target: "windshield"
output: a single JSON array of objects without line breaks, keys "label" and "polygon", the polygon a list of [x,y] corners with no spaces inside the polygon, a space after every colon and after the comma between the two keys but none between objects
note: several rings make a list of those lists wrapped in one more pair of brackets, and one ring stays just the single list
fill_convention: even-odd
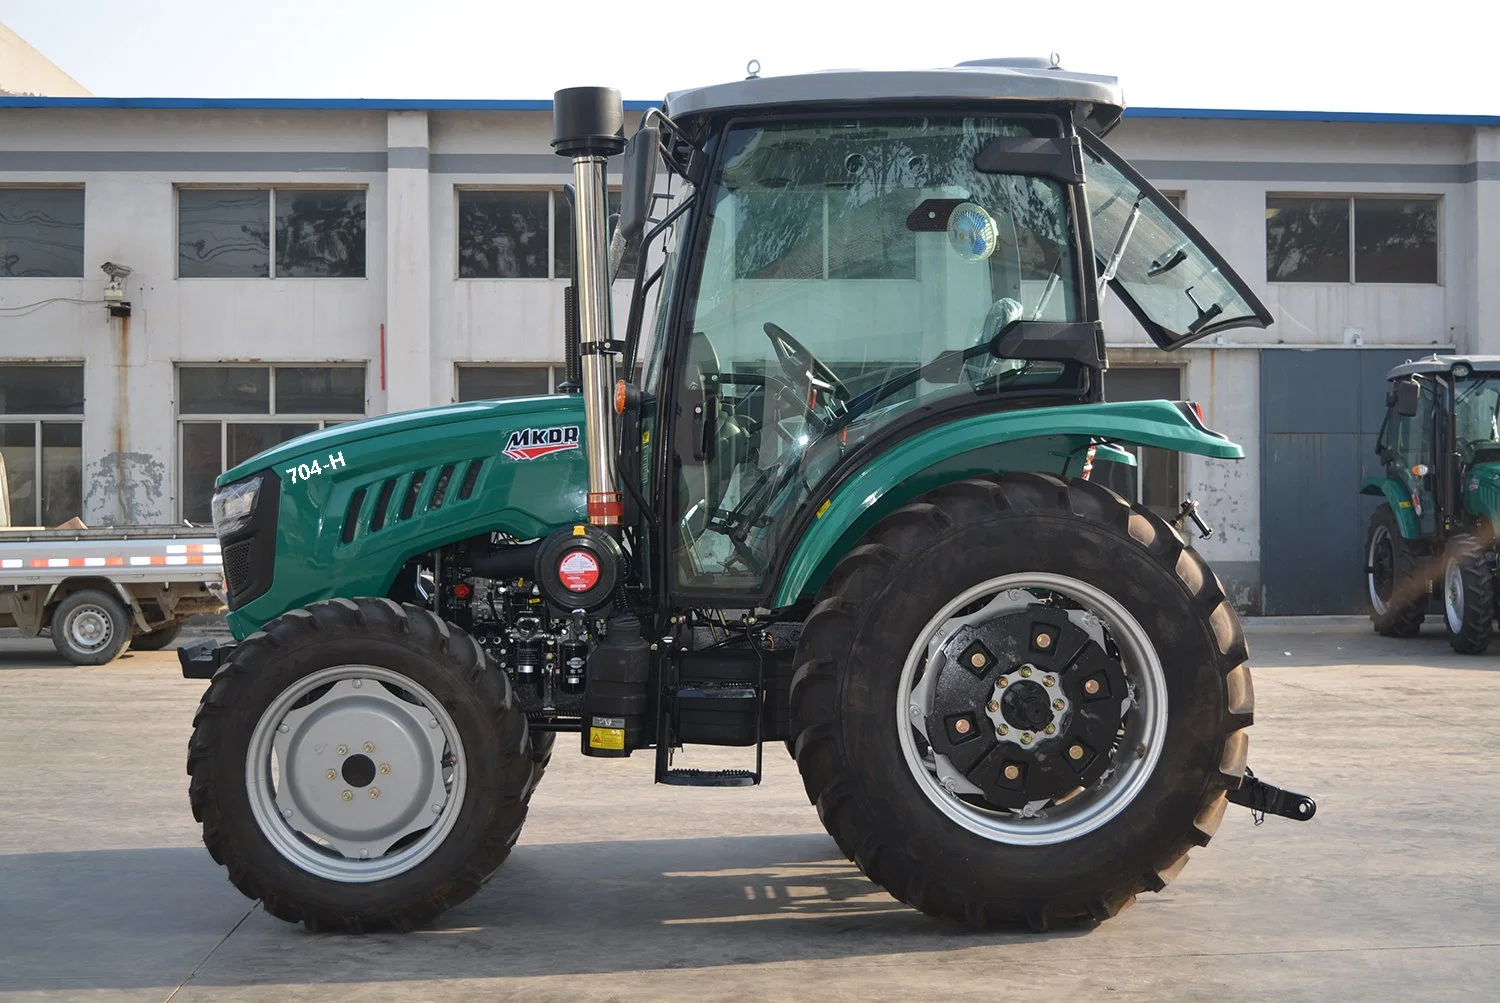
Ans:
[{"label": "windshield", "polygon": [[[739,589],[759,584],[792,515],[841,456],[879,429],[932,403],[1026,395],[1077,400],[1088,384],[1079,364],[996,358],[983,349],[1003,327],[1016,320],[1077,321],[1081,317],[1068,193],[1062,183],[1037,176],[979,172],[975,155],[999,137],[1060,136],[1055,118],[954,117],[787,122],[730,129],[708,199],[708,236],[694,302],[688,357],[679,392],[682,413],[696,423],[682,429],[680,577],[687,586]],[[951,366],[933,362],[956,351]]]},{"label": "windshield", "polygon": [[1483,459],[1492,460],[1497,459],[1495,447],[1500,444],[1500,375],[1477,375],[1470,378],[1457,380],[1455,391],[1455,424],[1459,450],[1464,463],[1474,462],[1480,452],[1486,453]]}]

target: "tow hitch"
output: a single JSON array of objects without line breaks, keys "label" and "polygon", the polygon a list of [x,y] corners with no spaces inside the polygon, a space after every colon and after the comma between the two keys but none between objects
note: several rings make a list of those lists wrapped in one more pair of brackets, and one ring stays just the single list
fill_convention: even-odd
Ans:
[{"label": "tow hitch", "polygon": [[1228,801],[1250,808],[1256,825],[1262,824],[1265,815],[1270,814],[1300,821],[1310,820],[1316,812],[1316,802],[1310,797],[1276,787],[1257,778],[1248,766],[1240,788],[1228,792]]}]

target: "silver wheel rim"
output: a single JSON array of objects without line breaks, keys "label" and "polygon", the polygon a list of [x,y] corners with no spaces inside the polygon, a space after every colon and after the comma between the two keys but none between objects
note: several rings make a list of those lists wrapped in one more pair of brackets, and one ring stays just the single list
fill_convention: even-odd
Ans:
[{"label": "silver wheel rim", "polygon": [[1456,560],[1450,559],[1447,563],[1445,571],[1444,597],[1445,611],[1449,628],[1453,634],[1461,634],[1463,629],[1464,587],[1462,569]]},{"label": "silver wheel rim", "polygon": [[114,623],[106,610],[94,605],[83,605],[74,609],[68,616],[63,628],[66,637],[72,646],[82,651],[93,652],[106,648],[114,636]]},{"label": "silver wheel rim", "polygon": [[1376,555],[1383,545],[1392,549],[1392,565],[1393,573],[1392,588],[1394,592],[1394,550],[1388,530],[1383,526],[1379,526],[1373,531],[1367,555],[1367,586],[1372,609],[1378,615],[1384,615],[1388,606],[1378,593],[1378,585],[1374,569],[1376,565]]},{"label": "silver wheel rim", "polygon": [[250,740],[246,765],[246,782],[252,812],[264,836],[283,857],[305,872],[330,880],[357,883],[385,880],[414,868],[438,850],[458,819],[466,785],[466,760],[454,720],[431,693],[400,673],[374,666],[344,665],[313,672],[282,692],[259,718]]},{"label": "silver wheel rim", "polygon": [[[1167,726],[1167,692],[1165,675],[1153,644],[1139,622],[1117,601],[1094,585],[1065,576],[1043,573],[1019,573],[994,578],[964,591],[945,605],[923,628],[907,656],[898,687],[897,728],[904,760],[922,792],[948,818],[973,833],[996,843],[1033,846],[1066,842],[1096,830],[1118,815],[1140,794],[1159,760]],[[961,777],[926,745],[919,722],[930,708],[930,695],[920,681],[931,677],[944,655],[938,650],[946,637],[965,623],[977,623],[1024,608],[1037,600],[1038,590],[1061,596],[1084,608],[1067,614],[1098,639],[1106,632],[1117,644],[1130,688],[1123,733],[1113,752],[1111,765],[1095,787],[1071,794],[1062,800],[1030,804],[1021,812],[978,805],[964,799],[962,789],[949,790],[939,773]],[[957,612],[989,596],[989,601],[977,612],[959,618]]]}]

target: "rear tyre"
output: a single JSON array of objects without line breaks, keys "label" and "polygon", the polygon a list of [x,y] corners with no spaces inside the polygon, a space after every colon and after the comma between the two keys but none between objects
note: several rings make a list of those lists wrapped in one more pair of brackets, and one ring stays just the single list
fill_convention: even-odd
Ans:
[{"label": "rear tyre", "polygon": [[190,800],[207,848],[238,889],[274,916],[316,930],[410,930],[471,897],[505,860],[521,829],[533,780],[533,751],[524,714],[514,702],[505,675],[490,663],[476,641],[422,608],[382,599],[337,599],[287,613],[241,644],[218,671],[200,703],[189,748]]},{"label": "rear tyre", "polygon": [[895,897],[929,914],[980,927],[1018,921],[1040,930],[1058,921],[1113,916],[1143,890],[1159,891],[1179,872],[1191,847],[1207,844],[1223,816],[1226,792],[1243,778],[1253,698],[1241,626],[1213,573],[1164,521],[1097,485],[1030,473],[949,484],[885,518],[834,568],[804,629],[790,697],[797,760],[809,796],[840,848]]},{"label": "rear tyre", "polygon": [[1463,654],[1478,654],[1485,651],[1492,637],[1495,616],[1493,574],[1489,555],[1471,537],[1459,537],[1452,541],[1444,558],[1443,579],[1444,619],[1450,645],[1457,652]]},{"label": "rear tyre", "polygon": [[54,646],[61,656],[78,665],[101,665],[112,661],[124,648],[130,639],[131,624],[128,610],[119,598],[101,590],[86,589],[71,594],[57,605],[50,620],[51,635]]},{"label": "rear tyre", "polygon": [[165,626],[151,631],[135,634],[130,643],[131,650],[148,651],[154,651],[163,649],[171,645],[180,635],[182,628],[182,621],[175,621]]},{"label": "rear tyre", "polygon": [[1419,635],[1430,593],[1430,583],[1421,570],[1421,555],[1411,543],[1403,538],[1393,511],[1388,503],[1382,503],[1372,515],[1367,534],[1366,557],[1366,582],[1374,630],[1383,636],[1408,638]]}]

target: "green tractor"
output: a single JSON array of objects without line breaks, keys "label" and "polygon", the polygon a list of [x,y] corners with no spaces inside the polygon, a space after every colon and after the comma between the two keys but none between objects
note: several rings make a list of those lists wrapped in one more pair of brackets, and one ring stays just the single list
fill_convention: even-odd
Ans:
[{"label": "green tractor", "polygon": [[1410,637],[1419,633],[1435,584],[1440,592],[1445,629],[1454,651],[1467,654],[1483,653],[1490,641],[1496,620],[1494,546],[1500,518],[1500,356],[1432,356],[1395,367],[1388,374],[1387,412],[1376,448],[1386,474],[1366,480],[1361,493],[1385,498],[1371,517],[1366,544],[1366,577],[1375,631],[1385,636]]},{"label": "green tractor", "polygon": [[[837,72],[748,80],[672,93],[626,142],[619,93],[591,86],[556,93],[554,151],[572,160],[576,260],[567,300],[570,392],[390,414],[301,437],[225,472],[213,500],[237,645],[183,650],[184,674],[212,680],[197,712],[188,758],[191,804],[209,850],[239,889],[275,916],[319,929],[408,929],[471,897],[507,858],[560,735],[585,757],[623,757],[653,749],[657,782],[718,788],[759,783],[764,743],[787,744],[820,817],[842,851],[893,896],[927,913],[978,926],[1110,917],[1143,890],[1160,890],[1218,827],[1228,800],[1298,819],[1312,816],[1313,802],[1254,780],[1245,767],[1253,700],[1244,634],[1217,578],[1175,527],[1088,479],[1094,464],[1132,462],[1127,443],[1235,460],[1243,454],[1186,402],[1105,403],[1101,300],[1117,294],[1163,350],[1270,319],[1264,307],[1168,201],[1103,143],[1124,108],[1115,79],[1065,72],[1044,61],[998,60],[916,72]],[[640,262],[623,332],[612,327],[609,286],[628,256]],[[676,758],[698,745],[743,748],[743,768],[704,770]],[[622,151],[623,196],[612,231],[606,218],[605,165]]]}]

